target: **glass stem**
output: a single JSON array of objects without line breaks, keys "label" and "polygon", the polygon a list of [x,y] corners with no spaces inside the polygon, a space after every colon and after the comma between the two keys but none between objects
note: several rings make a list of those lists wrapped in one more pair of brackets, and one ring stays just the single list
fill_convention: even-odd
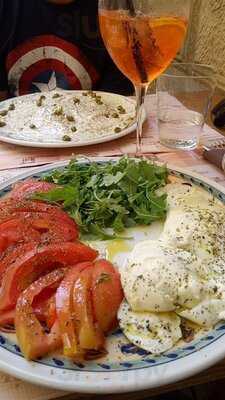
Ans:
[{"label": "glass stem", "polygon": [[135,88],[137,104],[136,114],[137,118],[136,142],[136,156],[141,156],[142,154],[142,135],[143,125],[144,109],[144,105],[145,99],[149,84],[139,84],[141,85],[136,85]]}]

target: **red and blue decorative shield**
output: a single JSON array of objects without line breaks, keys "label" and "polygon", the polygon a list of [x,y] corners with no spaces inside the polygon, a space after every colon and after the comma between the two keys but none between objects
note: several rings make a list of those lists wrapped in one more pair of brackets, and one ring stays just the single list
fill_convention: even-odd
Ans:
[{"label": "red and blue decorative shield", "polygon": [[95,84],[99,78],[98,73],[83,54],[77,46],[58,37],[53,35],[41,35],[34,38],[21,44],[9,53],[6,64],[10,92],[15,95],[21,95],[34,92],[45,91],[50,91],[57,88],[66,89],[91,89]]}]

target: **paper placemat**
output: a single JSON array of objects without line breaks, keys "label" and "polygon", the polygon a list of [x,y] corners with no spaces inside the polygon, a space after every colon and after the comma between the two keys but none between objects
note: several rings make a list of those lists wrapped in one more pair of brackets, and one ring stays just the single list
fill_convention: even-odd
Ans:
[{"label": "paper placemat", "polygon": [[[75,155],[81,154],[88,156],[117,156],[125,154],[134,154],[136,149],[136,134],[134,132],[120,139],[96,145],[62,149],[48,149],[17,146],[0,142],[0,171],[2,170],[30,166],[35,166],[59,161],[68,160]],[[144,124],[143,133],[143,153],[173,153],[174,149],[169,149],[161,145],[159,142],[156,117],[156,95],[149,95],[146,99],[146,111],[147,119]],[[206,125],[205,125],[202,137],[202,142],[206,142],[209,140],[221,138],[221,135],[215,130]],[[179,107],[183,107],[179,101],[168,95],[168,102]]]}]

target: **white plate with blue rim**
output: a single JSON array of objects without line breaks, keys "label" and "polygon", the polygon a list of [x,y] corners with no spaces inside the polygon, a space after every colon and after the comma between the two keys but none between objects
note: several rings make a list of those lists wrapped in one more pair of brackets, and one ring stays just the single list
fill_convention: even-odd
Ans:
[{"label": "white plate with blue rim", "polygon": [[[196,374],[218,362],[225,357],[225,323],[221,322],[213,329],[206,331],[189,343],[182,343],[160,356],[154,356],[128,342],[120,330],[116,330],[108,339],[107,345],[108,355],[101,359],[80,363],[69,360],[57,353],[30,363],[24,359],[14,336],[3,333],[0,334],[0,369],[5,372],[24,380],[41,385],[68,391],[87,393],[118,393],[143,390],[158,387],[176,382]],[[199,175],[172,167],[168,167],[171,175],[201,187],[212,194],[225,204],[225,188]],[[14,183],[29,177],[41,178],[45,174],[56,168],[64,168],[67,163],[58,163],[45,167],[37,168],[0,185],[0,197],[9,192]],[[137,240],[153,236],[161,229],[157,225],[141,231],[137,228],[135,235]]]}]

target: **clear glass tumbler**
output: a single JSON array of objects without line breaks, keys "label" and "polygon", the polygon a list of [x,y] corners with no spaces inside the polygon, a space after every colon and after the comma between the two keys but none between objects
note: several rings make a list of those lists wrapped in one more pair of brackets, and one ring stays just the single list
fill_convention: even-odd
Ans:
[{"label": "clear glass tumbler", "polygon": [[168,68],[166,72],[157,79],[157,115],[160,143],[168,147],[184,150],[193,150],[198,146],[200,138],[207,115],[216,84],[216,73],[212,66],[192,63],[174,63]]}]

